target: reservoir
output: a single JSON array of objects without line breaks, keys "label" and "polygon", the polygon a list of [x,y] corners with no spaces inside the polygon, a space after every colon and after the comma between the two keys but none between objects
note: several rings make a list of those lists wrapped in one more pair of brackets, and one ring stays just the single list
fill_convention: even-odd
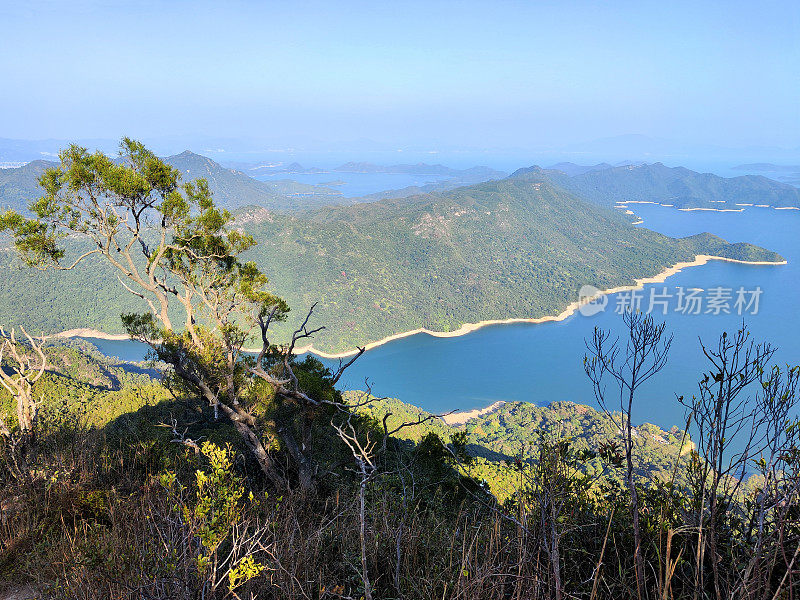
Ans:
[{"label": "reservoir", "polygon": [[[630,207],[645,222],[641,225],[676,238],[707,231],[733,242],[750,242],[781,253],[789,263],[781,266],[757,266],[717,261],[686,269],[661,283],[646,285],[642,293],[642,308],[646,308],[651,296],[671,295],[665,306],[659,306],[654,318],[665,323],[674,340],[666,368],[641,389],[633,415],[635,422],[651,422],[665,428],[685,425],[684,410],[675,397],[696,394],[698,381],[710,365],[701,350],[700,341],[712,346],[723,332],[734,333],[745,321],[756,341],[767,341],[778,348],[776,363],[800,364],[800,239],[800,211],[749,207],[742,212],[680,211],[673,208],[633,203]],[[597,406],[592,389],[582,367],[586,340],[595,326],[621,333],[621,318],[615,309],[631,299],[617,294],[609,296],[605,310],[589,317],[577,312],[564,321],[535,324],[524,323],[488,326],[460,337],[441,338],[420,334],[397,340],[370,350],[349,369],[340,382],[341,389],[363,389],[365,379],[369,381],[374,395],[398,398],[434,413],[485,407],[499,400],[532,402],[541,405],[562,400]],[[141,360],[144,351],[139,343],[91,340],[106,354],[130,360]],[[699,314],[677,311],[679,290],[699,290],[705,301]],[[730,290],[729,313],[708,311],[712,289]],[[753,306],[739,314],[735,308],[736,292],[741,289],[747,292],[759,290],[757,311]],[[324,360],[333,367],[339,361]]]}]

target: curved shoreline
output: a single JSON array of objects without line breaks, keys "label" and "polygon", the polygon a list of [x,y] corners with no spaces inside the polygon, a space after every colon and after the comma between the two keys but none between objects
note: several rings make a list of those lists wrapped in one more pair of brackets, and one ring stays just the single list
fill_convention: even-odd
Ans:
[{"label": "curved shoreline", "polygon": [[91,328],[77,328],[63,331],[45,337],[60,338],[93,338],[112,341],[123,341],[131,339],[127,334],[111,334]]},{"label": "curved shoreline", "polygon": [[[548,322],[559,322],[565,320],[581,308],[580,307],[601,297],[622,292],[642,289],[644,285],[654,283],[663,283],[667,278],[680,272],[684,269],[704,265],[713,260],[757,266],[778,266],[787,264],[787,261],[746,261],[710,255],[697,255],[693,261],[680,262],[663,270],[658,275],[636,279],[634,285],[622,286],[599,291],[595,295],[570,303],[560,314],[534,318],[516,318],[485,320],[473,323],[464,323],[458,329],[446,332],[429,330],[423,327],[391,335],[363,345],[367,351],[390,342],[422,333],[439,338],[448,338],[462,336],[487,326],[496,325],[522,323],[538,324]],[[46,337],[65,338],[94,338],[112,341],[121,341],[130,339],[127,334],[112,334],[89,328],[77,328],[60,332]],[[336,353],[328,353],[315,349],[313,343],[294,350],[295,355],[310,353],[325,359],[339,359],[355,355],[358,350]],[[246,352],[258,352],[261,348],[242,348]]]},{"label": "curved shoreline", "polygon": [[[595,295],[570,303],[560,314],[534,318],[516,318],[485,320],[473,323],[464,323],[458,329],[451,331],[434,331],[423,327],[391,335],[363,345],[367,351],[390,342],[422,333],[439,338],[448,338],[462,336],[487,326],[520,323],[538,324],[548,322],[559,322],[565,320],[581,308],[580,307],[601,297],[627,291],[640,290],[645,284],[663,283],[667,278],[680,272],[684,269],[704,265],[713,260],[757,266],[778,266],[787,264],[787,261],[746,261],[711,255],[697,255],[693,261],[680,262],[663,270],[658,275],[636,279],[634,285],[622,286],[599,291]],[[112,341],[122,341],[130,339],[127,334],[112,334],[89,328],[76,328],[57,333],[46,337],[61,338],[93,338]],[[357,349],[339,353],[329,353],[315,349],[313,343],[294,350],[295,355],[310,353],[325,359],[338,359],[356,355]],[[246,352],[258,352],[261,348],[242,348]]]},{"label": "curved shoreline", "polygon": [[[644,285],[654,283],[662,283],[669,277],[680,272],[685,268],[705,265],[712,260],[757,266],[778,266],[787,264],[787,261],[746,261],[710,255],[697,255],[693,261],[680,262],[670,267],[665,268],[662,272],[654,276],[635,279],[635,285],[621,286],[600,291],[593,296],[570,303],[564,311],[557,315],[551,315],[535,318],[515,318],[492,320],[486,320],[474,323],[466,323],[454,331],[444,332],[434,331],[424,328],[420,328],[388,336],[380,340],[368,343],[364,346],[365,350],[370,350],[392,341],[421,333],[427,334],[434,337],[445,338],[462,336],[487,326],[504,324],[525,323],[537,324],[547,322],[559,322],[565,320],[577,311],[580,307],[601,297],[617,293],[642,289]],[[357,350],[340,353],[326,353],[315,349],[313,343],[295,350],[296,354],[312,353],[320,357],[328,359],[335,359],[344,358],[356,354]]]},{"label": "curved shoreline", "polygon": [[689,212],[695,211],[716,212],[744,212],[745,208],[735,209],[722,209],[708,208],[698,207],[696,208],[679,208],[678,211]]},{"label": "curved shoreline", "polygon": [[440,417],[442,421],[448,425],[461,425],[472,419],[494,412],[506,403],[507,401],[499,400],[484,408],[478,409],[474,409],[467,411],[459,411],[444,415]]}]

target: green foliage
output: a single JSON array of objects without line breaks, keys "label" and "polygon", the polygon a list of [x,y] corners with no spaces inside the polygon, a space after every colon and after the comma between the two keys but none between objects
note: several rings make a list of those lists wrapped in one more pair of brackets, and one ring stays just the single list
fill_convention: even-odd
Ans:
[{"label": "green foliage", "polygon": [[229,530],[236,520],[240,501],[244,494],[244,487],[241,479],[233,473],[233,457],[230,448],[221,448],[209,442],[205,442],[201,447],[201,453],[209,460],[209,471],[200,470],[196,471],[196,497],[193,506],[185,506],[183,512],[186,522],[193,524],[205,552],[197,560],[199,569],[205,573],[211,568],[211,556],[215,554],[229,534]]},{"label": "green foliage", "polygon": [[[424,327],[449,332],[468,322],[557,314],[577,298],[578,289],[588,282],[602,289],[628,284],[678,262],[690,260],[701,253],[746,260],[779,260],[778,255],[747,244],[731,245],[709,233],[677,240],[631,225],[622,215],[596,206],[546,182],[513,178],[466,187],[440,194],[321,209],[291,216],[261,209],[247,209],[236,214],[236,224],[259,243],[245,252],[242,259],[269,271],[271,290],[293,307],[306,307],[318,301],[317,316],[327,327],[313,338],[318,350],[341,351],[403,331]],[[29,273],[15,268],[12,256],[0,254],[5,263],[0,285],[0,318],[11,324],[21,322],[50,331],[90,325],[109,331],[121,331],[117,317],[103,308],[112,304],[127,313],[141,312],[142,302],[126,293],[107,266],[94,262],[80,273]],[[42,304],[56,300],[64,305],[60,311],[41,310]],[[283,339],[297,322],[291,320],[275,332]],[[91,249],[70,241],[70,256]],[[31,307],[19,314],[19,306]]]},{"label": "green foliage", "polygon": [[[537,461],[541,445],[537,439],[568,440],[571,457],[580,459],[579,471],[597,486],[620,487],[624,481],[620,451],[622,437],[606,415],[590,407],[569,402],[557,402],[542,407],[527,403],[507,402],[494,411],[477,417],[462,425],[449,426],[438,418],[397,432],[398,437],[416,442],[418,455],[438,461],[455,457],[464,474],[484,483],[501,502],[516,494],[520,486],[518,471],[520,465]],[[688,455],[693,446],[683,431],[677,428],[665,431],[654,425],[645,423],[635,428],[635,470],[638,481],[646,487],[669,481],[676,463]],[[390,426],[404,422],[415,422],[429,413],[395,399],[378,399],[361,410],[380,421],[388,413]],[[677,485],[686,488],[687,481],[681,470]],[[355,398],[356,394],[351,393],[346,397]]]},{"label": "green foliage", "polygon": [[[227,541],[240,516],[240,505],[245,493],[243,481],[233,472],[233,455],[230,448],[221,448],[206,441],[201,448],[201,452],[209,461],[209,471],[200,470],[196,471],[196,498],[193,506],[183,506],[184,517],[199,538],[204,550],[196,559],[198,568],[204,577],[213,578],[211,570],[217,568],[218,562],[217,555],[222,544]],[[267,566],[255,562],[252,556],[246,556],[228,571],[229,590],[233,590],[262,572]]]},{"label": "green foliage", "polygon": [[251,555],[248,555],[239,562],[237,566],[232,569],[228,574],[228,587],[231,592],[236,589],[246,582],[257,577],[267,568],[266,565],[257,563]]}]

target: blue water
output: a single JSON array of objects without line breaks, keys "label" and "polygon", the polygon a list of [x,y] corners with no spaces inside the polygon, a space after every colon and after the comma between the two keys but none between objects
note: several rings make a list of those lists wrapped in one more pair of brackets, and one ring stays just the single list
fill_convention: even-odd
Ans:
[{"label": "blue water", "polygon": [[[262,181],[272,181],[284,179],[288,179],[302,183],[327,186],[339,191],[347,198],[358,197],[389,190],[398,190],[406,187],[415,186],[421,187],[427,184],[450,179],[451,177],[439,175],[419,175],[399,173],[351,173],[331,171],[324,173],[303,174],[289,173],[280,173],[261,175],[255,177]],[[338,185],[329,185],[336,181]]]},{"label": "blue water", "polygon": [[[395,397],[433,412],[482,407],[498,400],[526,401],[542,405],[562,399],[596,406],[592,388],[583,371],[584,340],[596,326],[620,331],[621,319],[614,311],[620,295],[610,296],[607,311],[588,317],[578,313],[561,322],[489,326],[459,338],[437,338],[423,334],[397,340],[369,351],[354,364],[341,380],[341,389],[362,389],[368,377],[375,395]],[[715,287],[762,289],[758,314],[744,316],[756,340],[767,340],[780,349],[776,357],[779,363],[800,364],[800,322],[795,314],[800,307],[800,212],[750,208],[743,213],[687,212],[651,205],[631,205],[647,227],[675,237],[709,231],[733,242],[749,241],[782,253],[790,263],[782,266],[753,266],[714,261],[704,266],[689,268],[662,283],[645,286],[645,303],[651,287],[674,294],[678,287],[707,289]],[[697,382],[707,366],[697,338],[712,344],[723,331],[735,332],[743,318],[737,315],[686,315],[674,312],[674,297],[666,315],[657,317],[666,321],[675,338],[667,367],[642,390],[634,420],[652,422],[664,427],[684,424],[683,408],[676,402],[676,395],[691,395],[697,391]],[[134,343],[97,341],[101,351],[129,359],[142,359],[142,348]],[[333,366],[338,361],[324,361]]]}]

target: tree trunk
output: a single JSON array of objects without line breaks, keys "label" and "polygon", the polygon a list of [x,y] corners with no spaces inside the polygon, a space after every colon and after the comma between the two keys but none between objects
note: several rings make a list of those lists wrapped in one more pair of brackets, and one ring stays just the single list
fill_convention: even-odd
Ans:
[{"label": "tree trunk", "polygon": [[308,456],[307,449],[301,449],[289,425],[280,423],[276,423],[276,430],[288,452],[297,470],[298,476],[298,481],[301,489],[306,492],[312,492],[315,488],[316,466],[313,459]]},{"label": "tree trunk", "polygon": [[20,430],[22,433],[23,437],[32,437],[34,422],[36,414],[36,406],[33,400],[31,389],[21,390],[16,399],[17,409],[17,414]]},{"label": "tree trunk", "polygon": [[556,523],[557,514],[552,514],[550,521],[550,556],[553,573],[555,590],[555,596],[556,600],[562,600],[562,583],[560,575],[560,547]]},{"label": "tree trunk", "polygon": [[633,452],[632,431],[632,426],[630,418],[630,403],[626,422],[626,449],[627,475],[626,479],[631,497],[631,513],[635,547],[634,550],[634,557],[637,591],[637,596],[640,600],[644,598],[645,585],[644,562],[642,552],[641,533],[639,515],[638,496],[633,475],[633,467],[632,456]]},{"label": "tree trunk", "polygon": [[218,403],[217,406],[221,406],[223,410],[233,423],[235,428],[242,438],[248,448],[249,448],[265,476],[277,487],[283,487],[285,480],[276,471],[273,460],[266,451],[255,428],[246,422],[239,413],[223,403]]},{"label": "tree trunk", "polygon": [[368,573],[366,546],[366,535],[365,492],[367,480],[364,476],[361,481],[359,494],[360,506],[360,538],[361,552],[362,574],[365,590],[365,600],[373,600],[371,586]]}]

